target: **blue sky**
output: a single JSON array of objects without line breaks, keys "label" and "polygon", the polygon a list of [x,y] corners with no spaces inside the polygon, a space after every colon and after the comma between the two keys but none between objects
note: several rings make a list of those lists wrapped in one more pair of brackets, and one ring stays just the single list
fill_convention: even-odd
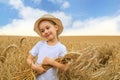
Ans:
[{"label": "blue sky", "polygon": [[36,19],[47,13],[49,13],[61,19],[63,23],[64,27],[64,31],[63,31],[62,35],[120,35],[120,0],[0,0],[0,35],[25,35],[32,36],[37,35],[33,30],[34,23]]}]

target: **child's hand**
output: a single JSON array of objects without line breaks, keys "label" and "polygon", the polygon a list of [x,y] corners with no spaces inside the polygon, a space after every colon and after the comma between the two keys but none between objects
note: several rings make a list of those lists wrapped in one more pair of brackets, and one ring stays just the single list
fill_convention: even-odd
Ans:
[{"label": "child's hand", "polygon": [[31,66],[33,70],[37,72],[39,75],[45,72],[46,70],[40,65],[31,64],[33,65]]},{"label": "child's hand", "polygon": [[45,57],[42,64],[47,65],[51,65],[54,60],[48,57]]},{"label": "child's hand", "polygon": [[63,71],[67,71],[69,69],[70,65],[68,64],[64,64],[64,66]]},{"label": "child's hand", "polygon": [[57,68],[61,69],[63,71],[67,71],[69,68],[69,64],[62,64],[50,58],[46,57],[45,57],[42,64],[45,65],[50,65]]}]

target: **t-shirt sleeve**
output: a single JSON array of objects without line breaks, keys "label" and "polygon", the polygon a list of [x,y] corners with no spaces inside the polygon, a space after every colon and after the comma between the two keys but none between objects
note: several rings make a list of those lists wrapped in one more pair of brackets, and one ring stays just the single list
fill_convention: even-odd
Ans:
[{"label": "t-shirt sleeve", "polygon": [[61,48],[61,50],[59,56],[60,57],[64,56],[67,52],[66,47],[63,45]]},{"label": "t-shirt sleeve", "polygon": [[39,52],[39,48],[42,42],[40,40],[29,52],[31,55],[36,56],[37,56]]}]

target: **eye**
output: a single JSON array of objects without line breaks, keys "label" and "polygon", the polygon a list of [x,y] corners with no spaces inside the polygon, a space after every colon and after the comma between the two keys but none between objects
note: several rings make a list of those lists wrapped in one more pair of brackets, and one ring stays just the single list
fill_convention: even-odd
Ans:
[{"label": "eye", "polygon": [[48,25],[46,28],[47,30],[51,28],[49,27]]},{"label": "eye", "polygon": [[46,30],[43,29],[39,31],[41,32],[42,33]]}]

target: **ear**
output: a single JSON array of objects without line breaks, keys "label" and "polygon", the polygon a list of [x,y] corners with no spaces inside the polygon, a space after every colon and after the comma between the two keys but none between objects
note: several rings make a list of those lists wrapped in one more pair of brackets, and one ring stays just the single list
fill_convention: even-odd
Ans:
[{"label": "ear", "polygon": [[58,25],[55,25],[56,32],[58,29]]}]

